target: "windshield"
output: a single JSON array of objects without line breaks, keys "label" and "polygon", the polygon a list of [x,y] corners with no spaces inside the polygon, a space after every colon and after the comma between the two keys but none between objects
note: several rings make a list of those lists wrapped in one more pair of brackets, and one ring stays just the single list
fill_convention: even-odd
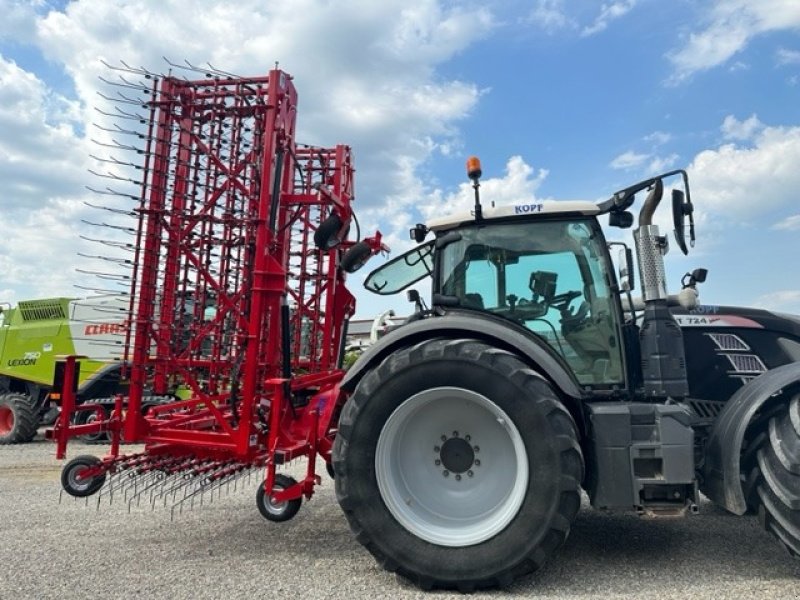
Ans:
[{"label": "windshield", "polygon": [[462,307],[490,312],[514,320],[540,336],[567,361],[580,383],[613,385],[623,382],[620,336],[611,291],[606,276],[611,270],[600,229],[594,220],[577,219],[573,221],[546,221],[484,225],[460,229],[461,238],[442,249],[440,263],[441,294],[448,296]]},{"label": "windshield", "polygon": [[364,285],[366,289],[380,295],[386,295],[395,294],[432,273],[433,267],[433,240],[416,248],[388,262],[372,272],[365,281]]}]

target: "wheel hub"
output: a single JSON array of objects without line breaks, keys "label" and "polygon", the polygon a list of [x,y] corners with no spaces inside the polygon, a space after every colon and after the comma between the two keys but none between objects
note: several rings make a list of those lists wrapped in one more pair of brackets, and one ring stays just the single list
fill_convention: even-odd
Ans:
[{"label": "wheel hub", "polygon": [[466,472],[473,466],[475,459],[475,453],[473,448],[469,441],[464,438],[456,437],[451,437],[442,444],[439,451],[439,458],[442,466],[446,471],[458,474]]},{"label": "wheel hub", "polygon": [[11,409],[3,405],[0,409],[0,435],[4,435],[9,433],[13,430],[14,426],[14,415]]}]

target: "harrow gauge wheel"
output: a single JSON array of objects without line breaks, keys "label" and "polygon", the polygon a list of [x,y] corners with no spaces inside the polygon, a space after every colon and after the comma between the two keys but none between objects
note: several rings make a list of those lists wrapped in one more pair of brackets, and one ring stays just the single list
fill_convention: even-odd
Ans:
[{"label": "harrow gauge wheel", "polygon": [[398,572],[423,588],[453,588],[463,591],[507,585],[516,577],[539,568],[565,540],[580,505],[580,485],[583,475],[583,461],[574,421],[546,381],[514,355],[475,340],[432,339],[393,353],[361,380],[344,407],[333,451],[337,498],[358,538],[385,569]]},{"label": "harrow gauge wheel", "polygon": [[101,460],[95,456],[87,455],[81,455],[68,462],[64,467],[61,474],[61,483],[64,490],[69,494],[76,497],[84,497],[89,496],[97,492],[104,484],[106,477],[105,473],[89,478],[83,478],[81,475],[86,469],[101,464]]},{"label": "harrow gauge wheel", "polygon": [[[274,522],[284,522],[293,518],[299,510],[302,502],[302,498],[298,498],[277,503],[273,502],[271,498],[265,494],[265,481],[258,487],[256,498],[258,508],[263,517]],[[281,474],[275,474],[274,487],[275,490],[285,490],[297,483],[294,478]]]}]

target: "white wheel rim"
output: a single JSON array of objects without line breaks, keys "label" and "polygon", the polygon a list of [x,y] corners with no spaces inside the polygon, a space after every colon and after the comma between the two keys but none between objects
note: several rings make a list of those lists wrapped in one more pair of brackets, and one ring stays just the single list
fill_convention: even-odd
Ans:
[{"label": "white wheel rim", "polygon": [[395,519],[412,534],[434,544],[455,547],[475,545],[493,537],[505,528],[518,512],[524,500],[528,483],[528,462],[524,444],[517,428],[504,411],[485,396],[469,390],[453,387],[439,387],[423,391],[407,399],[390,416],[379,435],[375,461],[377,482],[382,499]]}]

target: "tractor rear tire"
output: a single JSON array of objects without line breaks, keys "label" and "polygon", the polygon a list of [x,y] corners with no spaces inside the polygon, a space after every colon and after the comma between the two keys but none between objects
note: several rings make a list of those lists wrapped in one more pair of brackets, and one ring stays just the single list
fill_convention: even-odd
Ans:
[{"label": "tractor rear tire", "polygon": [[433,339],[393,353],[361,380],[343,409],[333,450],[336,496],[357,538],[385,569],[404,576],[423,589],[444,588],[470,592],[477,588],[506,587],[519,576],[539,569],[565,540],[580,506],[580,485],[585,471],[575,423],[546,380],[512,354],[478,341]]},{"label": "tractor rear tire", "polygon": [[767,433],[757,453],[758,465],[758,476],[755,487],[758,505],[758,515],[763,527],[778,539],[781,544],[794,558],[800,558],[800,393],[795,395],[783,409],[769,420]]},{"label": "tractor rear tire", "polygon": [[7,393],[0,395],[0,445],[30,442],[36,435],[39,424],[39,417],[33,406],[30,396],[18,393]]}]

